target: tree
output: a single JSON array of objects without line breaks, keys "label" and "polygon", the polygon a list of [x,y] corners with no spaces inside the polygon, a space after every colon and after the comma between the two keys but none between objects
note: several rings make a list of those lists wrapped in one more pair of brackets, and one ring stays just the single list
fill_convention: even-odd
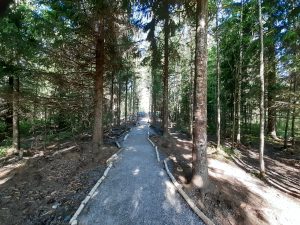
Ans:
[{"label": "tree", "polygon": [[263,40],[264,35],[263,30],[262,13],[261,0],[258,0],[259,14],[259,23],[260,51],[260,68],[259,72],[260,82],[260,142],[259,153],[260,171],[261,175],[265,175],[264,155],[265,140],[263,139],[265,138],[264,133],[265,110],[264,101],[265,90],[264,81],[264,38]]},{"label": "tree", "polygon": [[13,109],[13,150],[19,153],[19,157],[22,158],[23,156],[23,152],[20,148],[20,137],[19,120],[20,102],[19,98],[20,94],[20,85],[19,78],[18,76],[14,76],[12,79],[13,87],[12,95]]},{"label": "tree", "polygon": [[104,72],[104,55],[105,57],[104,49],[105,51],[104,45],[104,41],[105,19],[101,16],[99,14],[100,18],[98,23],[97,24],[98,28],[96,35],[96,71],[94,79],[94,86],[95,90],[94,99],[94,120],[93,137],[94,151],[95,149],[96,151],[99,146],[103,145],[103,82],[104,82],[103,78]]},{"label": "tree", "polygon": [[239,45],[239,62],[238,69],[237,86],[238,90],[237,91],[237,139],[237,145],[240,145],[241,139],[241,97],[242,81],[242,77],[243,59],[243,12],[244,4],[243,0],[241,0],[240,20],[239,41],[240,41]]},{"label": "tree", "polygon": [[170,31],[169,24],[169,5],[167,0],[165,1],[164,2],[164,17],[165,15],[164,24],[164,57],[163,78],[163,85],[164,83],[163,90],[163,136],[166,137],[168,136],[169,112],[168,102],[169,100],[169,89],[168,85],[169,73],[169,35]]},{"label": "tree", "polygon": [[221,134],[221,115],[220,96],[220,52],[219,27],[219,20],[220,6],[221,2],[218,0],[216,2],[217,11],[216,14],[216,35],[217,59],[216,69],[217,71],[217,78],[216,76],[217,82],[217,129],[216,135],[217,137],[217,151],[219,151],[221,146],[220,144]]},{"label": "tree", "polygon": [[192,154],[193,162],[192,160],[193,165],[192,169],[193,175],[192,181],[195,186],[199,188],[205,188],[208,182],[207,149],[207,25],[207,14],[208,0],[197,0],[197,19],[196,42],[196,50],[195,71],[194,94],[194,113],[193,136],[193,150]]}]

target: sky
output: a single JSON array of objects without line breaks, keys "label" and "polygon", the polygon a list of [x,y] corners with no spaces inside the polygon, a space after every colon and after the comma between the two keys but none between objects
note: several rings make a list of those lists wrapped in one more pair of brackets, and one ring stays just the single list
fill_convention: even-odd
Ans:
[{"label": "sky", "polygon": [[[137,42],[137,46],[140,53],[141,53],[141,57],[136,60],[136,73],[138,77],[140,77],[137,82],[137,86],[138,88],[137,93],[139,97],[140,102],[139,107],[139,111],[148,112],[150,111],[150,76],[149,69],[151,69],[147,66],[141,66],[143,60],[147,54],[149,47],[149,43],[146,39],[147,35],[140,27],[137,32],[135,32],[133,37],[133,41]],[[138,20],[142,22],[142,24],[149,22],[151,18],[148,17],[143,13],[135,9],[132,16],[133,20]]]}]

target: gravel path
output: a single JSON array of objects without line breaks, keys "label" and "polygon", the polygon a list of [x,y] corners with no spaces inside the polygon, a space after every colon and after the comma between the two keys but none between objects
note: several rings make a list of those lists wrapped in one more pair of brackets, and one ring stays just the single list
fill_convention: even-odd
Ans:
[{"label": "gravel path", "polygon": [[83,225],[96,225],[100,224],[119,225],[117,224],[128,225],[140,224],[159,225],[167,225],[171,224],[188,225],[204,224],[190,208],[176,191],[163,168],[161,161],[159,164],[156,160],[155,152],[147,139],[148,128],[145,120],[142,120],[140,126],[133,128],[128,137],[123,143],[124,151],[120,154],[119,158],[109,172],[107,177],[97,190],[95,195],[89,202],[78,218],[78,224]]}]

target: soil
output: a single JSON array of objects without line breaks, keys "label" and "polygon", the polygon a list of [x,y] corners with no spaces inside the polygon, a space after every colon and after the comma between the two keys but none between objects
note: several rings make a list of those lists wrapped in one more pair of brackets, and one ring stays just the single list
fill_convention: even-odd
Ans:
[{"label": "soil", "polygon": [[[288,206],[282,206],[284,201],[291,202],[291,207],[296,213],[300,213],[300,200],[294,195],[287,195],[281,192],[282,190],[266,181],[259,180],[252,171],[248,171],[246,165],[256,168],[258,159],[257,151],[243,147],[242,150],[237,150],[239,155],[238,159],[245,164],[235,164],[231,157],[223,152],[217,154],[213,142],[208,142],[209,185],[205,191],[201,193],[188,183],[191,178],[192,143],[186,135],[179,133],[171,133],[168,140],[164,139],[157,135],[151,136],[151,140],[159,147],[159,149],[171,159],[174,177],[183,185],[184,189],[204,213],[216,224],[224,225],[235,224],[241,224],[245,225],[250,224],[298,224],[293,218],[289,218]],[[295,185],[300,183],[299,170],[299,160],[291,159],[287,159],[277,160],[276,156],[271,157],[271,151],[269,151],[265,161],[267,170],[270,174],[272,179],[284,189],[292,189],[295,194],[300,188]],[[244,171],[250,172],[248,175]],[[275,192],[272,188],[276,188]]]},{"label": "soil", "polygon": [[79,206],[81,202],[102,175],[106,167],[106,160],[119,149],[112,145],[107,145],[99,150],[96,154],[92,152],[92,146],[90,142],[83,142],[77,139],[77,143],[73,142],[69,142],[59,145],[61,150],[49,151],[41,151],[33,156],[27,157],[20,161],[11,160],[0,167],[0,224],[7,225],[43,225],[67,224]]}]

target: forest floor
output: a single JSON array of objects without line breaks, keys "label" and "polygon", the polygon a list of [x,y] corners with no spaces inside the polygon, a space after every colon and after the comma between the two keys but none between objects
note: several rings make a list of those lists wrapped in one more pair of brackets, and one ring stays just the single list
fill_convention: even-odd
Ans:
[{"label": "forest floor", "polygon": [[60,225],[67,224],[79,206],[81,202],[101,176],[106,168],[106,160],[119,149],[111,143],[102,147],[98,154],[93,153],[90,136],[79,136],[71,141],[63,141],[59,143],[53,143],[45,148],[25,151],[27,155],[33,155],[17,161],[13,156],[4,160],[0,164],[0,224],[11,225],[38,225],[42,224],[49,225]]},{"label": "forest floor", "polygon": [[203,200],[201,200],[200,194],[187,183],[191,176],[191,158],[192,142],[184,135],[180,133],[171,133],[169,140],[167,141],[156,135],[151,136],[152,141],[154,141],[161,151],[171,159],[173,163],[173,173],[177,180],[183,185],[185,190],[194,200],[207,216],[211,218],[215,223],[224,225],[231,224],[241,224],[245,225],[256,224],[270,224],[274,225],[285,224],[300,224],[300,200],[299,196],[300,190],[300,176],[299,172],[300,166],[300,161],[292,157],[288,153],[285,158],[282,152],[278,152],[277,148],[271,149],[271,146],[267,146],[265,159],[267,174],[265,181],[258,178],[258,150],[243,146],[237,150],[229,150],[230,148],[225,147],[226,154],[223,149],[221,153],[217,153],[213,144],[209,142],[208,153],[209,174],[210,184]]}]

